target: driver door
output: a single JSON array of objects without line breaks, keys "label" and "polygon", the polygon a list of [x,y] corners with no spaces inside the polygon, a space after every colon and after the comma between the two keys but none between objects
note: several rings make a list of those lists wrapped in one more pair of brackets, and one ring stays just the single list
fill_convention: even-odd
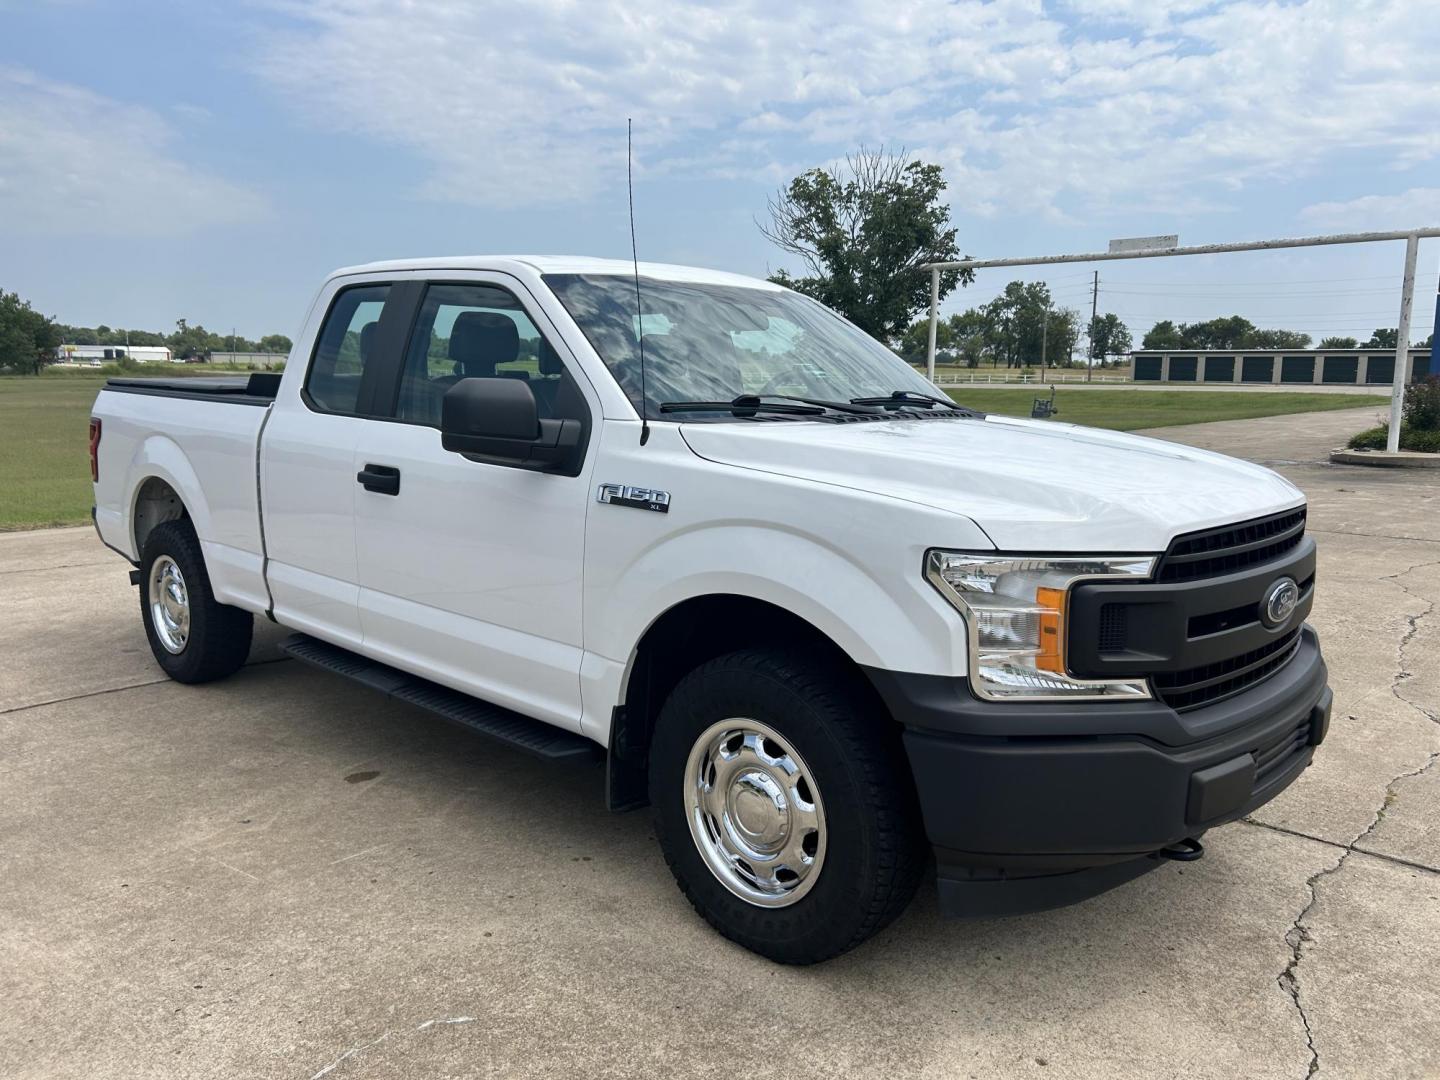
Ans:
[{"label": "driver door", "polygon": [[427,284],[392,394],[389,420],[370,423],[355,447],[354,470],[389,479],[357,489],[355,517],[360,619],[366,653],[487,700],[575,731],[580,730],[581,595],[584,531],[594,454],[588,453],[576,477],[474,461],[442,448],[439,429],[440,403],[445,391],[462,377],[512,377],[530,384],[540,415],[581,418],[586,443],[592,436],[593,391],[551,342],[559,340],[519,283],[499,274],[475,274]]}]

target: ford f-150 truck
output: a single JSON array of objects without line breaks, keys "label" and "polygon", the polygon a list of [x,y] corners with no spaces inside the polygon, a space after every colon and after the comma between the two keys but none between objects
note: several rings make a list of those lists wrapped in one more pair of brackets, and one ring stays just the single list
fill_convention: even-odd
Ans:
[{"label": "ford f-150 truck", "polygon": [[813,300],[767,282],[700,269],[577,258],[467,257],[378,263],[336,271],[319,290],[284,372],[237,379],[112,379],[98,396],[89,433],[97,531],[130,562],[154,659],[172,678],[193,684],[229,675],[246,661],[255,615],[288,628],[288,653],[542,757],[603,757],[611,809],[653,806],[659,845],[683,893],[720,933],[778,962],[817,962],[859,944],[902,912],[933,857],[943,911],[974,916],[1033,911],[1085,899],[1171,859],[1199,858],[1205,831],[1253,811],[1298,778],[1327,732],[1332,695],[1309,613],[1317,564],[1301,492],[1270,470],[1209,452],[1109,431],[983,414],[956,403],[877,342]]}]

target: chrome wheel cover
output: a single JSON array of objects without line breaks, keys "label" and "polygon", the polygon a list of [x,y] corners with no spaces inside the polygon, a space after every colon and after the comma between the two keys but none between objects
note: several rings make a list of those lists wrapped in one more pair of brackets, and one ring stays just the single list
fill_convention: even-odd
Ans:
[{"label": "chrome wheel cover", "polygon": [[733,718],[717,722],[701,734],[692,747],[684,774],[684,807],[693,840],[711,872],[731,893],[756,906],[774,908],[792,905],[808,893],[818,878],[827,848],[825,817],[818,787],[806,763],[773,728],[753,719]]},{"label": "chrome wheel cover", "polygon": [[147,593],[152,623],[157,638],[168,653],[179,654],[185,649],[190,629],[190,606],[184,577],[174,559],[168,555],[161,555],[152,563]]}]

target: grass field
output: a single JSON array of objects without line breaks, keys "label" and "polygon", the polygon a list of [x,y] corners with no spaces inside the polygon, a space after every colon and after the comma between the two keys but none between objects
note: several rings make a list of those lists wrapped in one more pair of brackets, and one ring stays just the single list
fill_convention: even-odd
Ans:
[{"label": "grass field", "polygon": [[[87,522],[92,499],[87,457],[87,431],[90,408],[106,376],[102,373],[66,372],[37,377],[0,377],[0,531]],[[1121,430],[1312,411],[1385,406],[1384,397],[1300,393],[1192,392],[1089,390],[1066,393],[1063,389],[1056,395],[1062,421]],[[1027,416],[1036,389],[961,388],[952,393],[958,400],[988,412]],[[225,370],[188,366],[162,374],[234,374]]]},{"label": "grass field", "polygon": [[88,466],[88,417],[95,398],[108,374],[182,376],[244,374],[221,365],[176,365],[157,371],[122,372],[106,369],[53,369],[41,377],[0,376],[0,531],[88,522],[93,499]]},{"label": "grass field", "polygon": [[[1382,396],[1295,392],[1096,390],[1065,390],[1062,386],[1056,393],[1057,420],[1118,431],[1287,414],[1388,406],[1388,398]],[[947,389],[954,400],[983,411],[1016,416],[1028,416],[1034,397],[1048,397],[1048,388],[1006,388],[962,387]]]}]

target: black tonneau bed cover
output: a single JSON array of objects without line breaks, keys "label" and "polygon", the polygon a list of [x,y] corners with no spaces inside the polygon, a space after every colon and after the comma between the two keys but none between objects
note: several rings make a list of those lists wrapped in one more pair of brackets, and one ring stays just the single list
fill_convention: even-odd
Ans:
[{"label": "black tonneau bed cover", "polygon": [[247,375],[168,378],[109,378],[104,389],[116,392],[262,406],[270,404],[277,395],[281,377],[279,372],[258,372]]}]

